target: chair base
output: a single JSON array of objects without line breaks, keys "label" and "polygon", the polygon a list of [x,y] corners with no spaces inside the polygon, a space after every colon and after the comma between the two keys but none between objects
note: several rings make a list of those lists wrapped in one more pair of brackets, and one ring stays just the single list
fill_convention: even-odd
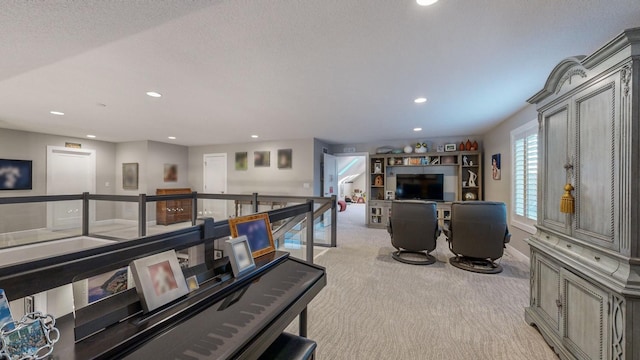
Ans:
[{"label": "chair base", "polygon": [[[415,265],[429,265],[435,263],[436,261],[435,257],[425,252],[417,251],[397,250],[399,251],[392,252],[392,258],[400,262]],[[413,254],[418,255],[425,258],[425,260],[413,260],[402,257],[402,254]]]},{"label": "chair base", "polygon": [[492,261],[487,259],[483,259],[460,256],[450,258],[449,263],[453,266],[463,270],[479,273],[492,274],[496,274],[502,272],[503,270],[502,266]]}]

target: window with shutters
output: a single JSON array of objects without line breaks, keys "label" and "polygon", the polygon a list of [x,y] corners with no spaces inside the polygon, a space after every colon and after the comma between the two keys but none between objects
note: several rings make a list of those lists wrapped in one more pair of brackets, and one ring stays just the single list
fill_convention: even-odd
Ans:
[{"label": "window with shutters", "polygon": [[538,124],[537,120],[533,120],[511,132],[511,144],[513,164],[512,185],[512,197],[511,216],[513,225],[531,233],[535,233],[535,226],[537,219],[537,195],[538,161]]}]

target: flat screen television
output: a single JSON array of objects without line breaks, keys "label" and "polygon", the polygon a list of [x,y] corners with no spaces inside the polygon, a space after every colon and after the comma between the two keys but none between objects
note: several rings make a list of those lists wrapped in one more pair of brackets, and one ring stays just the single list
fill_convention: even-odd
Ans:
[{"label": "flat screen television", "polygon": [[403,200],[410,200],[415,199],[435,201],[444,201],[444,178],[443,174],[398,174],[396,177],[396,199]]}]

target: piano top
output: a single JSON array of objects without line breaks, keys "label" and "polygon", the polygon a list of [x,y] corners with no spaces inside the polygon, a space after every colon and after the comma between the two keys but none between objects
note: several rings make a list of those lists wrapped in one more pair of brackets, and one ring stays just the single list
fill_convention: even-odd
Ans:
[{"label": "piano top", "polygon": [[69,330],[64,331],[60,322],[61,340],[55,347],[54,358],[65,359],[109,358],[124,356],[128,359],[222,359],[235,358],[240,354],[269,344],[255,345],[257,339],[264,335],[283,314],[292,319],[326,284],[326,276],[323,268],[295,259],[286,257],[279,259],[265,271],[253,273],[239,279],[234,279],[222,289],[216,289],[215,294],[225,293],[209,305],[191,308],[187,316],[167,316],[165,321],[163,314],[152,314],[154,323],[170,322],[142,339],[138,339],[128,344],[122,335],[133,331],[142,332],[147,330],[145,315],[136,316],[73,345],[73,336],[68,340]]}]

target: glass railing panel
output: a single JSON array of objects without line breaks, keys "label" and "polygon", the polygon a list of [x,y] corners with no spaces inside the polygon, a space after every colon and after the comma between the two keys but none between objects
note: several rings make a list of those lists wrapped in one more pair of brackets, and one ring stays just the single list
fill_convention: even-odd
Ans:
[{"label": "glass railing panel", "polygon": [[139,221],[138,212],[138,202],[106,201],[99,201],[89,201],[90,205],[95,211],[95,216],[90,213],[89,230],[89,234],[93,236],[102,237],[118,240],[130,240],[138,237],[138,225]]},{"label": "glass railing panel", "polygon": [[303,219],[295,224],[276,241],[276,249],[289,252],[291,257],[292,256],[299,259],[306,260],[306,236],[307,232],[306,223],[306,219]]},{"label": "glass railing panel", "polygon": [[331,208],[323,213],[318,217],[314,221],[314,244],[318,245],[331,246],[331,230],[333,225],[331,219]]}]

